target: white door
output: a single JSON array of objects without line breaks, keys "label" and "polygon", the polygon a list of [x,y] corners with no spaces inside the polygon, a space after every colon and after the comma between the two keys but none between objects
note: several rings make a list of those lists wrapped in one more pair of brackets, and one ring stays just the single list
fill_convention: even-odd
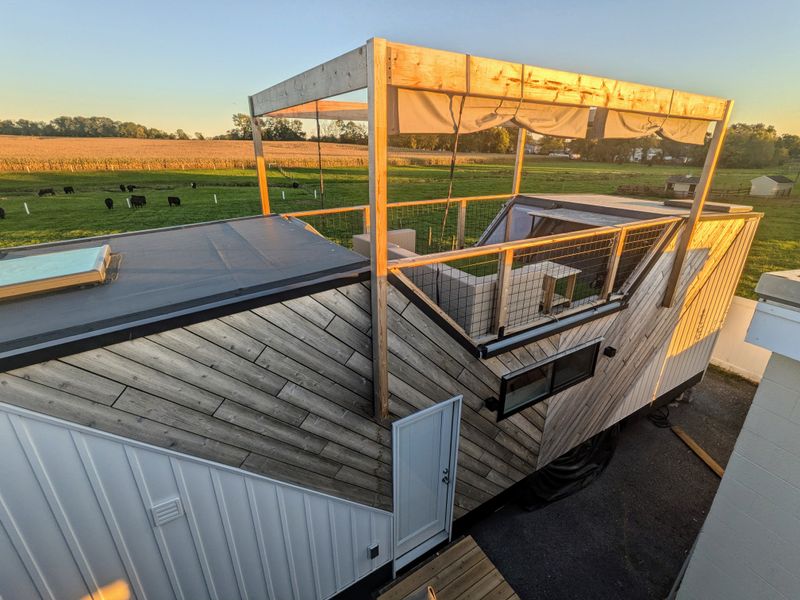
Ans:
[{"label": "white door", "polygon": [[393,423],[393,458],[395,550],[395,571],[442,542],[450,538],[461,405],[460,396],[428,408]]}]

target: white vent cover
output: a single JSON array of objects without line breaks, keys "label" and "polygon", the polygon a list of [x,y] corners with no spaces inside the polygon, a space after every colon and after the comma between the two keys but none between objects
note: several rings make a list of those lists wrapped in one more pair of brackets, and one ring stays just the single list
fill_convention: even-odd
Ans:
[{"label": "white vent cover", "polygon": [[150,508],[151,516],[154,526],[158,527],[163,525],[182,516],[184,512],[180,498],[175,497],[161,502],[155,505]]}]

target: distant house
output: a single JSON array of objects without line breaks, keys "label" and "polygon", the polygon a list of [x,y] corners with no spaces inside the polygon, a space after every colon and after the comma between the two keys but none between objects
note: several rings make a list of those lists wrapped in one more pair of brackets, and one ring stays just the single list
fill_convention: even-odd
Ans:
[{"label": "distant house", "polygon": [[794,184],[793,180],[782,175],[764,175],[751,180],[750,196],[777,197],[790,196]]},{"label": "distant house", "polygon": [[699,182],[699,176],[681,175],[676,175],[668,177],[665,187],[665,191],[672,192],[677,196],[688,196],[694,193],[697,185]]}]

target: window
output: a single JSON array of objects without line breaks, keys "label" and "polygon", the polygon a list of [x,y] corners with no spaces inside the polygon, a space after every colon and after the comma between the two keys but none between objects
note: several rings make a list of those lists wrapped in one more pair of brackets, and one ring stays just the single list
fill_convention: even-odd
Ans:
[{"label": "window", "polygon": [[597,340],[502,377],[498,412],[498,420],[503,419],[589,378],[593,377],[601,340]]}]

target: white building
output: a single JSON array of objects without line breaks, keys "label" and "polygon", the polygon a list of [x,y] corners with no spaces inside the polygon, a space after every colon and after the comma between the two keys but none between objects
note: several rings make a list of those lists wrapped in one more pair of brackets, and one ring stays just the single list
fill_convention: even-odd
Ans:
[{"label": "white building", "polygon": [[751,180],[750,196],[775,197],[790,196],[794,183],[794,181],[789,178],[782,175],[764,175]]},{"label": "white building", "polygon": [[676,175],[668,178],[665,187],[665,191],[672,192],[678,197],[685,197],[694,194],[696,187],[699,182],[699,176],[683,175]]},{"label": "white building", "polygon": [[745,340],[770,350],[771,356],[711,508],[699,536],[677,593],[677,599],[732,600],[759,598],[800,598],[800,342],[800,270],[763,274],[756,289],[760,299]]}]

